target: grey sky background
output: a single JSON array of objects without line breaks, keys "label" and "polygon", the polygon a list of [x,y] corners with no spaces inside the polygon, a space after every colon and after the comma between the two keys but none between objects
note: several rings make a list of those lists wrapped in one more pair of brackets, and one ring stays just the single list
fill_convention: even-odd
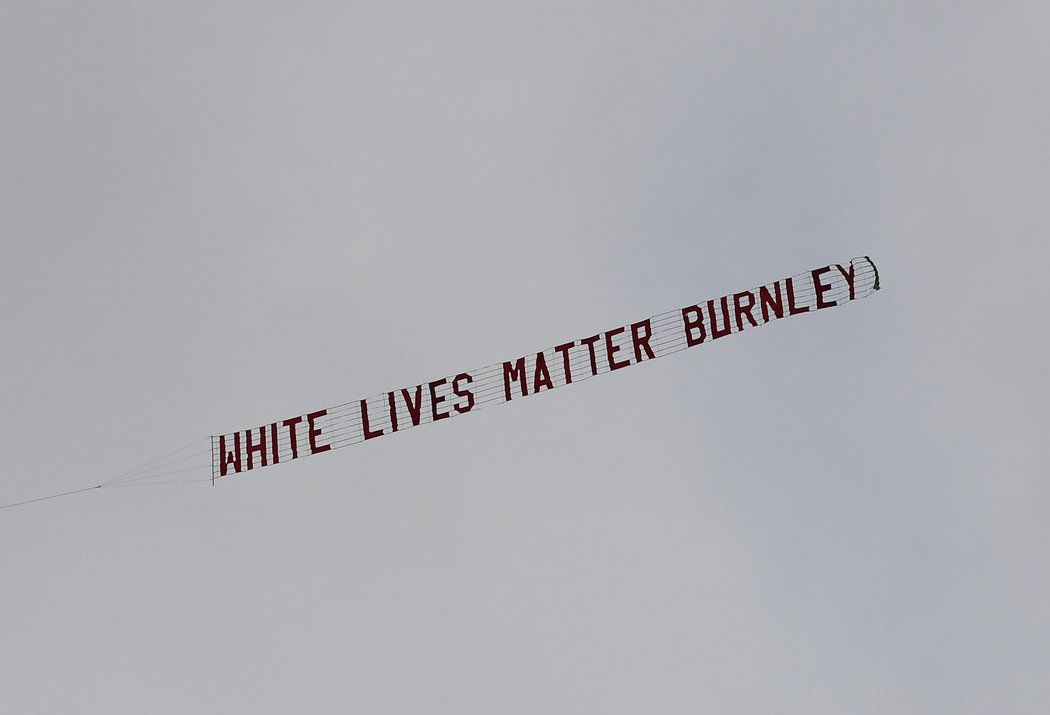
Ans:
[{"label": "grey sky background", "polygon": [[210,486],[110,489],[0,512],[0,707],[10,713],[362,712],[367,713],[1042,713],[1050,699],[1050,595],[1045,288],[1050,179],[1048,6],[1044,3],[239,3],[5,2],[0,7],[0,267],[2,503],[95,484],[191,440],[494,362],[647,315],[867,252],[879,263],[885,290],[855,305],[769,327],[545,396]]}]

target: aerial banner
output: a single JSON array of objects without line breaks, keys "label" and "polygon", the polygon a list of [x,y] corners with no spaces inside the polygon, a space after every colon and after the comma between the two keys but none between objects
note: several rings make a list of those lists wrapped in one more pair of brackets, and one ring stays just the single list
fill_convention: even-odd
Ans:
[{"label": "aerial banner", "polygon": [[471,413],[491,405],[507,403],[679,352],[776,320],[832,308],[867,296],[879,289],[879,274],[873,262],[866,255],[843,264],[833,263],[759,287],[703,301],[594,334],[571,339],[536,352],[364,398],[211,437],[212,481],[394,434],[415,427]]}]

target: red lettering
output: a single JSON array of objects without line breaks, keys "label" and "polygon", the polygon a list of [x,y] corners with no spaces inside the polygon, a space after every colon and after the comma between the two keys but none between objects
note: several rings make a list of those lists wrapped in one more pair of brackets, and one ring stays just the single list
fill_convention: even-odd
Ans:
[{"label": "red lettering", "polygon": [[836,264],[837,269],[843,276],[847,282],[849,290],[849,300],[855,300],[855,269],[853,264],[851,261],[848,272],[840,265]]},{"label": "red lettering", "polygon": [[543,352],[539,352],[536,356],[534,376],[534,394],[538,392],[544,387],[551,390],[553,386]]},{"label": "red lettering", "polygon": [[450,416],[448,412],[438,412],[438,404],[446,400],[445,396],[438,396],[436,392],[436,388],[445,385],[447,381],[446,377],[436,381],[432,381],[428,383],[431,404],[432,420],[435,421],[446,418]]},{"label": "red lettering", "polygon": [[808,306],[797,308],[795,304],[795,297],[793,289],[793,278],[785,278],[788,306],[788,311],[790,316],[795,315],[811,311]]},{"label": "red lettering", "polygon": [[421,400],[422,398],[421,385],[415,387],[415,403],[413,403],[406,387],[401,390],[403,398],[406,404],[413,426],[419,426],[421,419]]},{"label": "red lettering", "polygon": [[838,304],[834,301],[825,301],[823,295],[832,288],[832,286],[823,284],[820,279],[822,275],[831,271],[831,267],[827,266],[823,268],[816,269],[811,272],[812,278],[816,292],[816,306],[818,310],[823,308],[834,307]]},{"label": "red lettering", "polygon": [[[703,318],[701,308],[697,305],[693,305],[682,309],[682,318],[685,331],[687,347],[691,347],[703,343],[706,338],[706,331],[703,322]],[[698,330],[700,334],[694,338],[693,331]]]},{"label": "red lettering", "polygon": [[398,421],[397,408],[395,400],[395,396],[393,392],[388,392],[387,395],[390,420],[392,432],[396,432],[398,429]]},{"label": "red lettering", "polygon": [[385,433],[382,428],[376,431],[371,431],[369,421],[367,399],[360,399],[360,410],[364,439],[366,440],[381,436]]},{"label": "red lettering", "polygon": [[563,344],[555,347],[555,351],[562,354],[564,374],[565,376],[565,384],[571,384],[572,382],[569,351],[576,344],[575,341]]},{"label": "red lettering", "polygon": [[614,346],[612,342],[613,337],[625,332],[625,328],[621,327],[605,333],[605,343],[607,355],[607,359],[611,370],[616,370],[630,365],[630,361],[618,362],[614,360],[614,354],[621,349],[620,346]]},{"label": "red lettering", "polygon": [[458,404],[454,405],[454,409],[461,414],[469,412],[475,404],[475,398],[473,394],[470,390],[465,390],[458,385],[462,380],[468,385],[472,383],[473,379],[468,373],[461,373],[455,377],[452,386],[455,397],[466,397],[466,406],[462,407]]},{"label": "red lettering", "polygon": [[[751,313],[755,303],[755,295],[749,291],[744,291],[734,294],[734,310],[736,323],[740,331],[744,330],[741,316],[746,316],[749,322],[752,326],[757,327],[757,323]],[[748,299],[746,305],[742,306],[741,301],[745,297]]]},{"label": "red lettering", "polygon": [[773,285],[775,292],[775,300],[766,286],[760,287],[760,299],[763,322],[767,323],[770,321],[769,314],[771,308],[776,319],[782,318],[784,313],[783,301],[779,281]]},{"label": "red lettering", "polygon": [[302,417],[297,417],[299,416],[285,420],[282,424],[288,429],[289,435],[290,445],[292,453],[292,458],[296,459],[298,456],[296,425],[302,422]]},{"label": "red lettering", "polygon": [[234,433],[234,452],[228,452],[226,448],[226,439],[225,435],[219,437],[220,467],[220,476],[226,476],[228,472],[228,468],[232,464],[236,473],[241,472],[241,450],[240,433]]},{"label": "red lettering", "polygon": [[[643,360],[642,355],[643,348],[649,359],[655,359],[655,355],[648,342],[652,336],[651,318],[631,325],[632,339],[636,363],[640,363]],[[641,334],[644,328],[644,335]]]},{"label": "red lettering", "polygon": [[276,422],[270,425],[270,432],[272,459],[273,464],[279,464],[279,450],[277,426]]},{"label": "red lettering", "polygon": [[257,444],[252,442],[252,430],[245,430],[245,446],[247,458],[247,470],[253,469],[253,457],[256,452],[260,454],[262,466],[267,466],[267,459],[266,442],[265,427],[258,428],[259,436],[259,441]]},{"label": "red lettering", "polygon": [[598,374],[594,344],[601,336],[601,333],[581,340],[580,342],[588,347],[590,361],[590,365],[592,372],[592,376]]},{"label": "red lettering", "polygon": [[707,307],[711,325],[712,340],[731,334],[731,329],[728,302],[728,296],[723,296],[720,300],[720,305],[723,318],[723,329],[718,329],[713,300],[707,301]]},{"label": "red lettering", "polygon": [[520,390],[522,396],[527,396],[527,385],[525,379],[525,358],[521,357],[513,365],[508,361],[503,363],[503,376],[505,395],[505,401],[511,401],[511,395],[510,380],[516,380],[520,382]]},{"label": "red lettering", "polygon": [[331,450],[331,445],[317,445],[316,441],[317,437],[321,435],[321,429],[315,426],[315,420],[328,414],[326,409],[307,414],[309,446],[311,450],[311,454],[316,454]]}]

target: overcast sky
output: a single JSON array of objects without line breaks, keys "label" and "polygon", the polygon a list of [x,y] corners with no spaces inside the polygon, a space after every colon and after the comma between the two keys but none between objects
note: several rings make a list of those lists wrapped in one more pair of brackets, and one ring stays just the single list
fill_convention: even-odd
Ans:
[{"label": "overcast sky", "polygon": [[1050,172],[1050,10],[1045,3],[609,3],[63,2],[6,0],[0,8],[0,435],[2,503],[93,485],[193,440],[495,362],[665,310],[867,253],[880,265],[884,290],[862,302],[777,324],[534,399],[219,483],[96,491],[0,512],[0,710],[12,713],[1043,713],[1050,698],[1050,596],[1046,297]]}]

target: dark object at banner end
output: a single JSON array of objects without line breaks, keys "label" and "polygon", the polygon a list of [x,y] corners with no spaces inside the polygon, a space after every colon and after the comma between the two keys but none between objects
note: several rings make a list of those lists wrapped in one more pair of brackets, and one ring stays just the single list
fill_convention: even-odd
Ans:
[{"label": "dark object at banner end", "polygon": [[877,267],[871,259],[870,256],[865,255],[864,258],[868,261],[872,268],[874,272],[875,276],[875,280],[873,290],[877,291],[881,289],[880,283],[880,279],[879,272]]}]

